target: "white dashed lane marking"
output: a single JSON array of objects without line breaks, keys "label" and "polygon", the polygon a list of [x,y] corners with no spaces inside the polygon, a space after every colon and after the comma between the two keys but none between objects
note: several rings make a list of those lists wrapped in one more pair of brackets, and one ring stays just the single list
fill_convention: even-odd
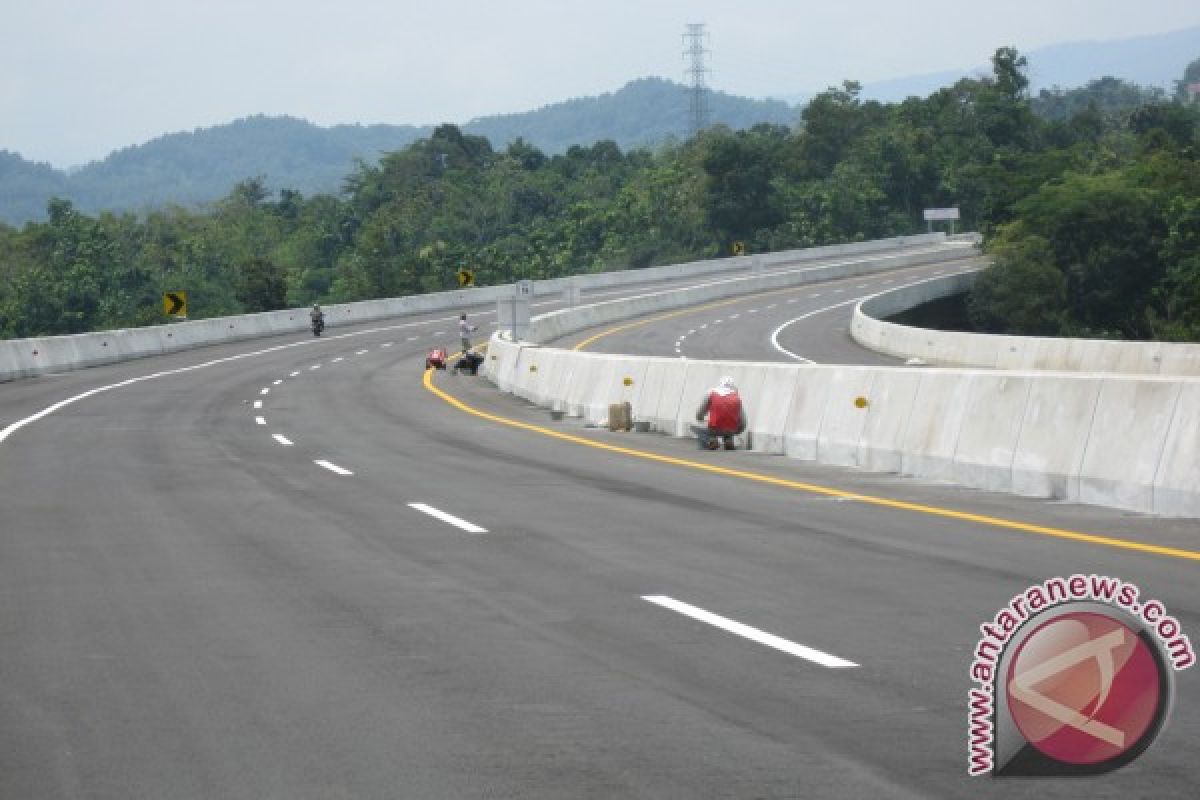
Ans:
[{"label": "white dashed lane marking", "polygon": [[489,532],[484,528],[423,503],[409,503],[408,505],[412,508],[470,533],[480,534]]},{"label": "white dashed lane marking", "polygon": [[339,475],[348,476],[353,475],[353,472],[330,462],[326,460],[314,460],[313,463]]},{"label": "white dashed lane marking", "polygon": [[256,424],[261,425],[267,425],[265,418],[261,416],[257,416],[255,419]]},{"label": "white dashed lane marking", "polygon": [[300,375],[300,371],[297,370],[290,373],[289,377],[296,377]]},{"label": "white dashed lane marking", "polygon": [[260,390],[260,394],[265,396],[265,395],[269,394],[270,390],[270,388],[265,387]]},{"label": "white dashed lane marking", "polygon": [[333,359],[332,359],[331,363],[336,363],[340,362],[344,360],[344,357],[337,357]]},{"label": "white dashed lane marking", "polygon": [[286,437],[280,434],[273,434],[273,438],[280,444],[284,446],[293,446],[294,443]]},{"label": "white dashed lane marking", "polygon": [[641,598],[651,603],[775,649],[829,668],[846,668],[859,667],[856,663],[836,656],[780,637],[666,596],[658,595],[648,595]]},{"label": "white dashed lane marking", "polygon": [[355,355],[361,355],[365,354],[369,352],[370,351],[366,349],[362,349],[364,350],[357,351]]},{"label": "white dashed lane marking", "polygon": [[273,382],[274,383],[272,384],[277,386],[283,383],[283,379],[278,379]]},{"label": "white dashed lane marking", "polygon": [[317,370],[321,368],[321,365],[317,364],[319,365],[314,365],[309,368],[311,370]]},{"label": "white dashed lane marking", "polygon": [[263,401],[261,399],[259,400],[255,400],[253,405],[254,409],[261,409],[263,405]]}]

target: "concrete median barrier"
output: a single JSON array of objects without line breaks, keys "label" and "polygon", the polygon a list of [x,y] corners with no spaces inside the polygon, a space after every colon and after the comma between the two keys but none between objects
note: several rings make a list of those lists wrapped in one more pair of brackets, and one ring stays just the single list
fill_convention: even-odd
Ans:
[{"label": "concrete median barrier", "polygon": [[1178,412],[1178,401],[1183,388],[1180,383],[1168,379],[1124,380],[1105,379],[1101,385],[1080,470],[1077,493],[1070,498],[1081,502],[1147,511],[1155,511],[1154,483],[1167,450],[1172,419]]},{"label": "concrete median barrier", "polygon": [[790,402],[784,434],[784,454],[800,460],[818,461],[818,439],[828,404],[835,368],[813,365],[793,366],[798,374],[794,392]]},{"label": "concrete median barrier", "polygon": [[1040,497],[1072,498],[1078,496],[1078,482],[1084,454],[1091,431],[1102,380],[1098,378],[1067,376],[1047,376],[1039,380],[1031,381],[1012,465],[1012,491],[1018,494]]},{"label": "concrete median barrier", "polygon": [[832,371],[825,408],[817,437],[817,462],[841,466],[859,466],[859,447],[870,410],[869,398],[878,370],[866,367],[830,367]]},{"label": "concrete median barrier", "polygon": [[967,397],[972,378],[969,374],[922,370],[909,419],[899,442],[900,461],[899,472],[939,481],[952,481],[955,477],[955,459],[961,431],[965,424],[978,425],[979,421],[967,416]]},{"label": "concrete median barrier", "polygon": [[1200,450],[1200,394],[1200,381],[1188,381],[1181,385],[1166,437],[1163,454],[1154,479],[1154,512],[1168,516],[1200,517],[1200,461],[1196,455]]},{"label": "concrete median barrier", "polygon": [[752,403],[748,402],[749,410],[748,438],[751,449],[757,452],[782,455],[786,452],[786,438],[791,407],[797,384],[801,377],[801,371],[793,368],[789,365],[772,365],[762,366],[762,382],[754,394],[747,392],[746,396],[754,398]]},{"label": "concrete median barrier", "polygon": [[965,374],[966,382],[962,421],[955,451],[952,480],[966,486],[994,491],[1012,492],[1012,464],[1019,438],[1020,430],[1030,390],[1035,379],[1028,374],[970,372]]},{"label": "concrete median barrier", "polygon": [[866,420],[862,431],[857,459],[858,466],[874,472],[901,472],[903,459],[903,444],[922,379],[922,373],[893,370],[877,372],[869,390]]},{"label": "concrete median barrier", "polygon": [[[510,384],[542,406],[565,409],[598,424],[606,418],[609,404],[630,400],[636,420],[650,423],[651,429],[679,437],[689,436],[696,406],[722,375],[732,375],[746,400],[752,449],[821,463],[897,473],[991,490],[1078,501],[1175,516],[1200,516],[1200,467],[1193,455],[1200,446],[1200,429],[1194,409],[1200,401],[1200,379],[965,369],[921,369],[742,363],[608,355],[529,346],[522,365],[538,363],[538,382],[510,377]],[[612,307],[558,317],[556,331],[616,321]],[[522,347],[504,342],[494,368],[500,383],[513,374]],[[638,299],[625,310],[630,315],[651,313],[672,301],[652,294]],[[1072,358],[1093,358],[1098,349],[1078,346]],[[1019,358],[1032,361],[1040,350],[1034,348]]]}]

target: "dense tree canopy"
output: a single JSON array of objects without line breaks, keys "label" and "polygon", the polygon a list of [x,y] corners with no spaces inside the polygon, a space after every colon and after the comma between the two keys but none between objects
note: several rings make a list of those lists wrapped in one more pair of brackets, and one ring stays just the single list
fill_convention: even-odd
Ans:
[{"label": "dense tree canopy", "polygon": [[186,289],[192,316],[201,317],[322,302],[367,299],[451,288],[459,268],[472,267],[480,285],[728,255],[734,240],[758,251],[860,240],[924,230],[921,209],[957,205],[965,227],[984,231],[997,264],[981,278],[970,305],[974,322],[985,330],[1124,337],[1200,338],[1200,172],[1196,109],[1153,93],[1131,96],[1106,82],[1096,90],[1101,98],[1120,93],[1126,104],[1069,100],[1055,115],[1035,115],[1020,53],[1006,47],[995,53],[992,77],[961,80],[931,95],[891,105],[862,100],[853,81],[814,97],[796,129],[768,123],[737,132],[717,125],[688,141],[625,151],[609,140],[549,155],[520,137],[500,150],[487,139],[447,124],[375,163],[359,162],[336,195],[270,191],[262,177],[246,177],[223,199],[200,212],[172,206],[144,213],[88,216],[61,199],[50,202],[46,221],[15,228],[0,224],[0,334],[9,338],[161,322],[161,292]]}]

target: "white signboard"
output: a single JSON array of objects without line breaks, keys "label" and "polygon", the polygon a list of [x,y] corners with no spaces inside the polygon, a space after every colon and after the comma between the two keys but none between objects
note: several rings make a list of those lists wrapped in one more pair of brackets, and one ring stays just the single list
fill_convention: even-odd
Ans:
[{"label": "white signboard", "polygon": [[516,282],[515,287],[515,293],[518,298],[532,298],[534,295],[534,281],[530,280],[521,280]]},{"label": "white signboard", "polygon": [[939,208],[925,209],[923,213],[925,221],[960,220],[960,210],[956,207],[954,208]]}]

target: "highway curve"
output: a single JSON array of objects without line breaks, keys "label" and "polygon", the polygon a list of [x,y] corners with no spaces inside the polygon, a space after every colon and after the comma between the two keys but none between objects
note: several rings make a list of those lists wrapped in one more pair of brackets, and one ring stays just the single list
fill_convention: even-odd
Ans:
[{"label": "highway curve", "polygon": [[[327,338],[279,337],[0,386],[0,426],[9,426],[0,450],[0,798],[26,798],[1079,797],[1195,797],[1200,694],[1193,671],[1180,673],[1172,718],[1152,749],[1121,772],[1085,782],[972,780],[966,776],[966,673],[981,624],[1030,583],[1077,572],[1119,576],[1161,600],[1193,636],[1200,635],[1200,526],[808,465],[749,453],[699,453],[688,441],[588,429],[498,392],[481,378],[437,374],[425,385],[421,361],[431,343],[455,341],[452,318],[434,316],[329,332]],[[684,332],[681,355],[789,359],[762,337],[827,300],[814,285],[695,325],[681,316],[596,339],[589,347],[670,354]],[[819,327],[781,345],[815,361],[831,357]],[[34,420],[53,403],[101,389]],[[823,287],[858,292],[860,280]]]}]

